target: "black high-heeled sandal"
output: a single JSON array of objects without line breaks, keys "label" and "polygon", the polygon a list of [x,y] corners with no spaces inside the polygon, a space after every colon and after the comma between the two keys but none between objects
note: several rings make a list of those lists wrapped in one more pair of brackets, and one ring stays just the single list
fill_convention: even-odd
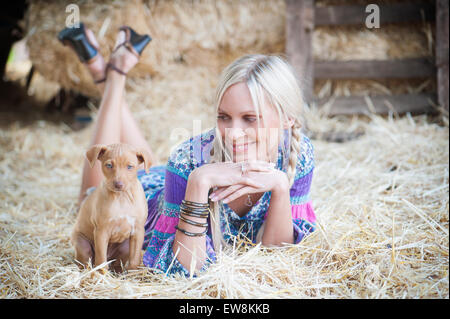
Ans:
[{"label": "black high-heeled sandal", "polygon": [[[112,53],[116,52],[119,48],[123,46],[133,54],[139,59],[143,51],[148,44],[152,39],[149,35],[141,35],[135,32],[131,27],[127,26],[123,26],[119,28],[119,31],[125,31],[126,35],[125,41],[118,45],[112,52]],[[108,67],[119,73],[123,75],[127,74],[112,64],[112,63],[108,62],[106,68],[106,74]]]},{"label": "black high-heeled sandal", "polygon": [[[99,48],[89,41],[89,39],[87,36],[85,28],[83,23],[80,23],[80,25],[77,29],[76,27],[66,28],[59,32],[58,36],[58,40],[65,46],[70,45],[75,52],[82,63],[92,64],[98,57]],[[93,80],[97,84],[106,81],[106,77],[99,80]]]},{"label": "black high-heeled sandal", "polygon": [[98,48],[93,45],[89,40],[86,34],[86,31],[83,23],[80,23],[79,28],[74,27],[66,28],[59,32],[58,36],[58,40],[64,45],[70,45],[74,50],[79,58],[81,62],[86,63],[93,61],[92,59],[96,57],[98,52]]},{"label": "black high-heeled sandal", "polygon": [[119,47],[124,46],[131,52],[137,56],[139,58],[142,52],[145,48],[147,45],[152,39],[149,35],[140,35],[134,31],[131,27],[127,26],[123,26],[119,28],[119,31],[124,31],[126,34],[126,39],[123,43],[119,44],[115,50],[113,51],[116,51]]}]

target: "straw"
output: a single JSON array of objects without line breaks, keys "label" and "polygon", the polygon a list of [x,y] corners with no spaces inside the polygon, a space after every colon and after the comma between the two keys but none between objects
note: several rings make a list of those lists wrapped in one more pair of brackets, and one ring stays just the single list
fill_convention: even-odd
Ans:
[{"label": "straw", "polygon": [[[317,229],[300,244],[268,249],[259,245],[245,246],[245,240],[240,239],[217,256],[218,261],[195,278],[169,277],[142,266],[137,271],[120,275],[96,273],[95,269],[79,270],[73,259],[75,254],[69,240],[76,213],[74,204],[77,200],[84,149],[88,144],[91,128],[81,132],[68,132],[65,126],[46,122],[32,125],[11,124],[1,129],[1,154],[0,169],[2,185],[0,219],[0,294],[6,298],[288,298],[448,298],[448,128],[427,122],[426,116],[406,117],[395,120],[374,115],[372,120],[352,119],[367,132],[362,138],[343,144],[314,140],[316,165],[311,193],[313,203],[319,222]],[[306,116],[327,127],[340,127],[345,121],[318,117],[313,108]],[[152,127],[144,126],[145,133],[154,134]],[[394,136],[399,143],[392,143],[390,136]]]},{"label": "straw", "polygon": [[[244,238],[237,238],[235,243],[217,254],[217,262],[196,277],[169,276],[141,265],[138,270],[122,274],[101,274],[91,267],[82,271],[74,261],[74,251],[69,239],[74,224],[84,156],[93,132],[93,125],[75,133],[66,123],[41,120],[28,123],[4,112],[0,133],[0,298],[346,298],[449,298],[448,266],[449,184],[449,139],[448,118],[437,119],[425,115],[400,117],[393,112],[387,116],[371,115],[327,118],[326,108],[305,107],[304,117],[309,129],[306,134],[337,132],[351,133],[361,131],[365,134],[345,143],[336,143],[314,138],[315,167],[310,197],[318,220],[316,230],[299,244],[270,249],[259,245],[250,245]],[[154,39],[127,80],[126,97],[135,118],[158,159],[157,164],[165,164],[172,148],[192,134],[194,120],[201,120],[202,131],[214,126],[213,94],[221,68],[239,55],[250,52],[284,53],[285,13],[284,1],[230,1],[134,1],[79,1],[82,20],[98,34],[102,52],[107,57],[112,46],[118,25],[130,23],[140,32],[149,32]],[[31,83],[36,94],[45,93],[53,83],[94,96],[99,94],[86,71],[69,49],[61,46],[54,37],[64,23],[65,2],[32,1],[28,17],[30,58],[41,77]],[[431,25],[393,26],[371,32],[349,28],[322,28],[314,31],[314,54],[316,58],[341,60],[371,58],[378,59],[430,56]],[[373,94],[392,94],[434,91],[434,81],[419,79],[408,81],[317,81],[315,90],[323,97],[356,94],[367,97],[368,104]],[[87,105],[95,119],[97,108]]]}]

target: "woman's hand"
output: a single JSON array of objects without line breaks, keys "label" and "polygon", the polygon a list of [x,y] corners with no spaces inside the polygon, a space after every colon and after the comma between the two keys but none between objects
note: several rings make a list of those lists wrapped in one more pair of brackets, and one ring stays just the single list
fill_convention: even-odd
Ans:
[{"label": "woman's hand", "polygon": [[242,163],[226,162],[207,164],[201,166],[195,169],[188,178],[197,181],[201,181],[201,184],[207,185],[208,189],[215,187],[225,187],[235,185],[252,186],[250,187],[259,188],[264,187],[264,184],[261,184],[259,180],[252,178],[251,179],[249,174],[260,173],[268,173],[272,171],[274,164],[260,161],[254,162],[246,162]]},{"label": "woman's hand", "polygon": [[210,195],[211,200],[214,201],[223,200],[224,204],[230,202],[244,195],[252,193],[261,193],[269,191],[276,192],[280,192],[289,191],[289,185],[287,175],[283,172],[272,167],[269,171],[250,171],[244,174],[248,181],[246,184],[240,183],[229,186],[221,186]]}]

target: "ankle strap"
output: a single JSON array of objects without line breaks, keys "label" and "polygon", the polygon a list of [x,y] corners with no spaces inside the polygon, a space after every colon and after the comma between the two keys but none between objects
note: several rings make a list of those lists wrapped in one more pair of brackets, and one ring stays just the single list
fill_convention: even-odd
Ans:
[{"label": "ankle strap", "polygon": [[115,53],[119,48],[123,46],[124,47],[130,52],[134,55],[135,55],[139,60],[140,56],[137,52],[136,53],[131,43],[128,38],[129,37],[127,33],[127,40],[126,40],[117,46],[112,52],[113,53]]},{"label": "ankle strap", "polygon": [[115,71],[118,72],[118,73],[126,76],[128,74],[124,72],[111,63],[109,61],[106,66],[106,70],[105,74],[107,74],[109,68],[110,68]]}]

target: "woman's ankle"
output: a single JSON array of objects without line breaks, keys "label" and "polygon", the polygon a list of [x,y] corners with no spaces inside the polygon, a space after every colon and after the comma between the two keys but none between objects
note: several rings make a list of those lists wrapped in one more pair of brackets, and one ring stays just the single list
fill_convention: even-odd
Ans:
[{"label": "woman's ankle", "polygon": [[88,64],[86,66],[90,74],[94,81],[95,82],[97,82],[104,79],[106,75],[105,72],[106,68],[106,64],[102,56],[98,52],[98,56],[95,60]]},{"label": "woman's ankle", "polygon": [[106,72],[106,76],[105,87],[106,90],[106,86],[111,86],[115,87],[115,90],[124,90],[125,88],[126,76],[119,73],[109,68],[108,68]]}]

